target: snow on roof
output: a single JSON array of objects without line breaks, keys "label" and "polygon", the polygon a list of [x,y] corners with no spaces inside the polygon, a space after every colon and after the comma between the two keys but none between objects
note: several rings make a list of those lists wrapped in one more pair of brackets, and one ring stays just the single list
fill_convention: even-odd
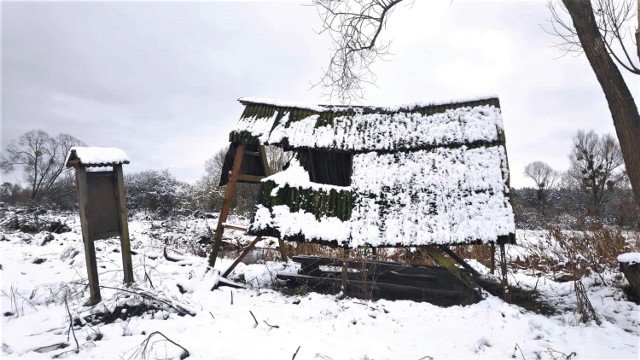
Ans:
[{"label": "snow on roof", "polygon": [[[291,200],[296,191],[290,191],[285,187],[306,188],[310,185],[300,184],[299,176],[293,181],[289,181],[281,172],[263,180],[277,183],[269,195],[289,200],[288,205],[279,205],[269,208],[260,203],[250,230],[255,234],[274,235],[263,230],[276,229],[279,237],[309,241],[333,242],[353,248],[364,245],[375,246],[411,246],[433,244],[449,245],[454,244],[487,243],[510,237],[515,233],[515,222],[503,176],[506,170],[505,149],[501,146],[469,149],[465,147],[390,153],[367,152],[354,155],[351,187],[333,187],[339,190],[351,192],[351,213],[344,222],[332,214],[317,216],[311,212],[300,209]],[[316,192],[311,197],[315,200],[325,194]]]},{"label": "snow on roof", "polygon": [[498,98],[491,98],[441,104],[428,104],[420,103],[391,107],[363,107],[309,106],[271,100],[243,99],[239,100],[246,106],[243,115],[230,135],[231,142],[259,143],[264,144],[284,144],[289,148],[320,148],[353,151],[380,150],[384,151],[426,148],[441,146],[456,146],[478,142],[492,143],[499,140],[504,131]]},{"label": "snow on roof", "polygon": [[88,147],[72,147],[69,152],[65,161],[67,167],[74,165],[70,162],[78,161],[81,166],[91,167],[96,166],[107,166],[121,164],[129,164],[129,157],[123,150],[116,148]]},{"label": "snow on roof", "polygon": [[498,242],[513,242],[515,237],[515,221],[509,197],[509,173],[500,105],[498,98],[484,98],[442,104],[422,103],[390,107],[367,107],[311,106],[261,99],[240,99],[246,109],[230,137],[232,142],[275,144],[288,149],[316,149],[351,153],[351,184],[345,187],[309,185],[308,167],[296,164],[288,171],[263,179],[263,189],[249,232],[258,235],[276,236],[284,239],[330,243],[354,248],[360,246],[411,246],[433,244],[443,245]]},{"label": "snow on roof", "polygon": [[630,265],[636,264],[640,264],[640,253],[636,252],[631,252],[633,253],[626,253],[622,254],[617,257],[618,262],[623,263],[627,263]]}]

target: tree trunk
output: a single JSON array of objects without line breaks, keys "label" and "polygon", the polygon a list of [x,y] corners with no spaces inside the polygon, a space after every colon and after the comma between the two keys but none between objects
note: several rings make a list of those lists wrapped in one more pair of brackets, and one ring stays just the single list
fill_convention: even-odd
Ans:
[{"label": "tree trunk", "polygon": [[578,0],[562,0],[570,15],[584,52],[604,92],[611,113],[634,194],[636,203],[640,205],[640,140],[640,114],[632,96],[619,70],[609,55],[597,26],[590,1]]}]

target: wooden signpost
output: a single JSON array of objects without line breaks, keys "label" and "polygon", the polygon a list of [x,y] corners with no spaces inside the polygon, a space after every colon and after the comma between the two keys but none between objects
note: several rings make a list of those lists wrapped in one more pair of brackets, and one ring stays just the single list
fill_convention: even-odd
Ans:
[{"label": "wooden signpost", "polygon": [[73,147],[67,157],[66,166],[75,168],[78,201],[90,292],[90,304],[95,304],[101,301],[94,241],[119,236],[121,241],[121,247],[124,275],[124,283],[129,284],[134,281],[132,263],[122,165],[129,163],[128,157],[122,150],[113,148]]}]

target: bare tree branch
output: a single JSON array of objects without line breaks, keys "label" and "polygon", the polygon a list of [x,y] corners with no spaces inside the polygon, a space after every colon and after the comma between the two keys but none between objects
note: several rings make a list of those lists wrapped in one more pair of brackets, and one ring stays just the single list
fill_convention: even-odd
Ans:
[{"label": "bare tree branch", "polygon": [[376,77],[369,67],[377,59],[381,59],[387,54],[390,43],[382,44],[377,44],[379,36],[386,25],[387,20],[393,8],[404,0],[313,0],[313,4],[318,8],[318,12],[323,22],[321,33],[329,33],[334,43],[333,54],[330,58],[329,65],[318,85],[322,85],[327,91],[326,95],[330,98],[336,96],[341,103],[348,103],[363,97],[363,83],[375,83]]},{"label": "bare tree branch", "polygon": [[[633,61],[626,47],[633,43],[633,36],[629,41],[628,37],[635,33],[632,29],[632,21],[636,15],[635,10],[635,2],[631,0],[595,0],[592,4],[597,27],[605,45],[607,53],[622,67],[633,74],[640,75],[640,64],[637,59]],[[548,1],[547,6],[551,13],[550,28],[542,30],[555,36],[559,41],[554,45],[566,54],[571,53],[581,54],[583,50],[577,33],[571,21],[566,8],[561,2],[559,7],[555,1]]]}]

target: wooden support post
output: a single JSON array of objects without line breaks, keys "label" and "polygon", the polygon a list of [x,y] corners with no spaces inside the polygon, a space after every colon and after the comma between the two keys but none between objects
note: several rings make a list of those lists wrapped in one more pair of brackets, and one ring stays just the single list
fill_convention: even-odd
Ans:
[{"label": "wooden support post", "polygon": [[84,247],[85,257],[89,284],[90,298],[90,304],[95,305],[101,301],[101,297],[99,285],[99,280],[97,268],[97,263],[94,244],[91,233],[91,229],[89,221],[89,196],[86,171],[84,167],[77,165],[75,166],[76,182],[78,193],[79,209]]},{"label": "wooden support post", "polygon": [[124,274],[124,283],[129,284],[133,283],[134,279],[132,265],[131,249],[128,225],[128,218],[125,194],[124,180],[122,168],[121,164],[113,166],[115,177],[117,204],[119,213],[118,217],[119,219],[120,233],[121,249]]},{"label": "wooden support post", "polygon": [[343,261],[341,277],[341,286],[342,296],[346,296],[347,292],[347,288],[349,280],[348,281],[349,259],[349,249],[347,248],[343,248]]},{"label": "wooden support post", "polygon": [[431,245],[427,245],[422,247],[433,260],[438,264],[446,269],[451,273],[467,287],[474,291],[474,292],[479,293],[480,287],[470,276],[457,267],[453,261],[445,256],[445,252],[441,248]]},{"label": "wooden support post", "polygon": [[260,241],[262,237],[261,236],[257,236],[240,255],[224,273],[222,276],[225,278],[228,276],[249,252],[250,250],[254,248],[258,241]]},{"label": "wooden support post", "polygon": [[224,229],[223,223],[226,222],[232,202],[236,185],[240,172],[245,150],[245,144],[241,143],[237,146],[235,158],[232,169],[232,173],[225,191],[225,196],[220,215],[214,238],[214,244],[209,260],[209,266],[214,267],[221,246]]},{"label": "wooden support post", "polygon": [[503,300],[507,302],[511,302],[511,295],[510,290],[508,285],[506,255],[505,245],[502,241],[500,244],[500,255],[501,277],[501,282],[503,290]]},{"label": "wooden support post", "polygon": [[495,274],[496,265],[495,260],[495,243],[492,242],[490,245],[491,257],[491,274]]}]

